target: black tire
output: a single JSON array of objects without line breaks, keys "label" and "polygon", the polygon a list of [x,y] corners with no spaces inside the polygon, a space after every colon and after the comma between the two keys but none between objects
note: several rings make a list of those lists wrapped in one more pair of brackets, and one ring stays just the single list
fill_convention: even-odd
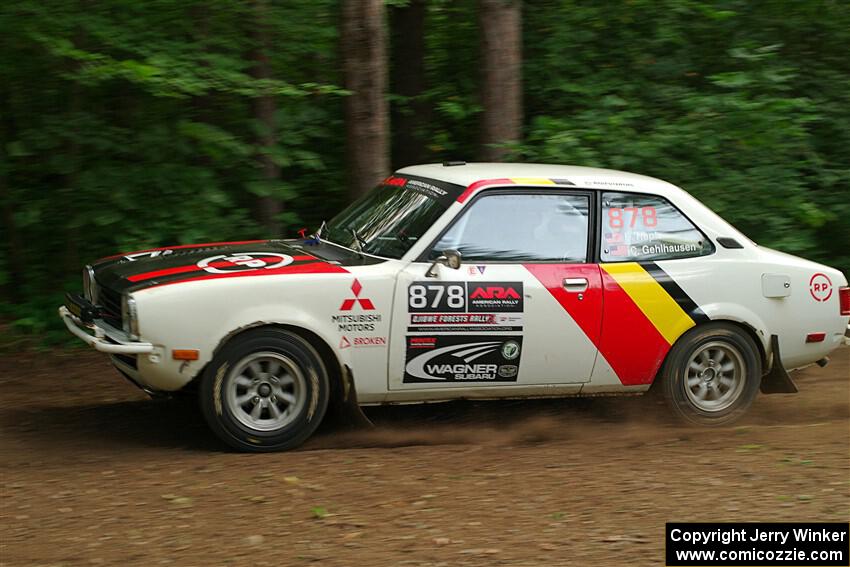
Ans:
[{"label": "black tire", "polygon": [[[218,437],[230,446],[240,451],[265,452],[288,450],[300,445],[314,432],[321,422],[328,406],[329,390],[328,373],[320,356],[308,341],[293,332],[277,328],[263,328],[246,332],[234,338],[219,351],[206,369],[199,391],[201,409],[209,426]],[[257,405],[262,406],[255,419],[250,412]],[[240,406],[239,399],[249,395],[250,400]],[[277,362],[279,370],[273,368]],[[252,369],[259,367],[260,373]]]},{"label": "black tire", "polygon": [[[740,418],[752,404],[758,392],[762,375],[761,360],[757,346],[749,335],[732,325],[721,323],[710,323],[692,329],[680,338],[670,350],[660,372],[662,390],[666,401],[676,417],[687,423],[705,426],[719,426],[728,424]],[[736,372],[725,369],[734,368]]]}]

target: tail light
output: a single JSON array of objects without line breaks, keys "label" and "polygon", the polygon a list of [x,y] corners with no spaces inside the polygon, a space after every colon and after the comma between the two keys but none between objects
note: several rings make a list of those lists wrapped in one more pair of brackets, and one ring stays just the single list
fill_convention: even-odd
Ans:
[{"label": "tail light", "polygon": [[850,315],[850,287],[843,287],[839,289],[840,310],[840,314],[844,316]]},{"label": "tail light", "polygon": [[805,343],[817,343],[825,341],[826,333],[824,332],[819,332],[817,333],[809,333],[806,338]]}]

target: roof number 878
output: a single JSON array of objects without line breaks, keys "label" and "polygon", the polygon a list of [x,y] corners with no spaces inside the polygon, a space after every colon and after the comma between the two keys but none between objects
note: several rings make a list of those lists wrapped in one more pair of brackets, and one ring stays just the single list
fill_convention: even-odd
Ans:
[{"label": "roof number 878", "polygon": [[612,229],[623,229],[628,221],[628,228],[634,228],[638,219],[641,218],[641,224],[646,228],[655,228],[658,224],[657,213],[655,207],[648,206],[646,207],[635,207],[609,208],[607,212],[609,225]]}]

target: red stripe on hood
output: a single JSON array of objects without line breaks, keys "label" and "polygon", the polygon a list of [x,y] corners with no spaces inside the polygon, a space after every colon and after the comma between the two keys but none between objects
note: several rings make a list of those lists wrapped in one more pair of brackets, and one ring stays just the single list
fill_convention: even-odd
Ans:
[{"label": "red stripe on hood", "polygon": [[[127,277],[128,281],[135,282],[143,281],[160,277],[184,273],[188,273],[203,270],[193,263],[192,265],[182,266],[152,271],[134,275]],[[293,261],[302,261],[315,259],[315,257],[308,255],[299,255],[297,256],[292,256]],[[220,262],[212,262],[209,266],[218,268],[231,266],[229,262]],[[274,255],[272,252],[270,255]]]},{"label": "red stripe on hood", "polygon": [[280,268],[248,270],[222,274],[212,274],[206,273],[197,277],[193,277],[179,280],[160,283],[150,286],[145,289],[170,285],[206,280],[240,277],[253,277],[288,274],[310,274],[333,273],[348,273],[348,270],[340,266],[323,262],[310,262],[312,263],[299,264],[295,265],[291,264]]}]

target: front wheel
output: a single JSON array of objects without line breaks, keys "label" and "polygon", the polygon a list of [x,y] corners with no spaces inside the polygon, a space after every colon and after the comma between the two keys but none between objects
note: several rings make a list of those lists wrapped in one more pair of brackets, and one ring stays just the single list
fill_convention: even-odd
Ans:
[{"label": "front wheel", "polygon": [[216,355],[205,373],[200,389],[201,406],[206,420],[213,431],[228,445],[242,451],[264,452],[291,449],[303,443],[316,429],[324,416],[328,403],[329,385],[327,372],[320,356],[308,342],[297,334],[281,329],[258,329],[236,337]]},{"label": "front wheel", "polygon": [[760,357],[755,343],[747,334],[730,325],[713,323],[692,330],[681,338],[672,348],[663,366],[661,374],[663,392],[668,403],[678,417],[689,423],[712,426],[728,424],[743,415],[753,402],[757,394],[761,377]]}]

